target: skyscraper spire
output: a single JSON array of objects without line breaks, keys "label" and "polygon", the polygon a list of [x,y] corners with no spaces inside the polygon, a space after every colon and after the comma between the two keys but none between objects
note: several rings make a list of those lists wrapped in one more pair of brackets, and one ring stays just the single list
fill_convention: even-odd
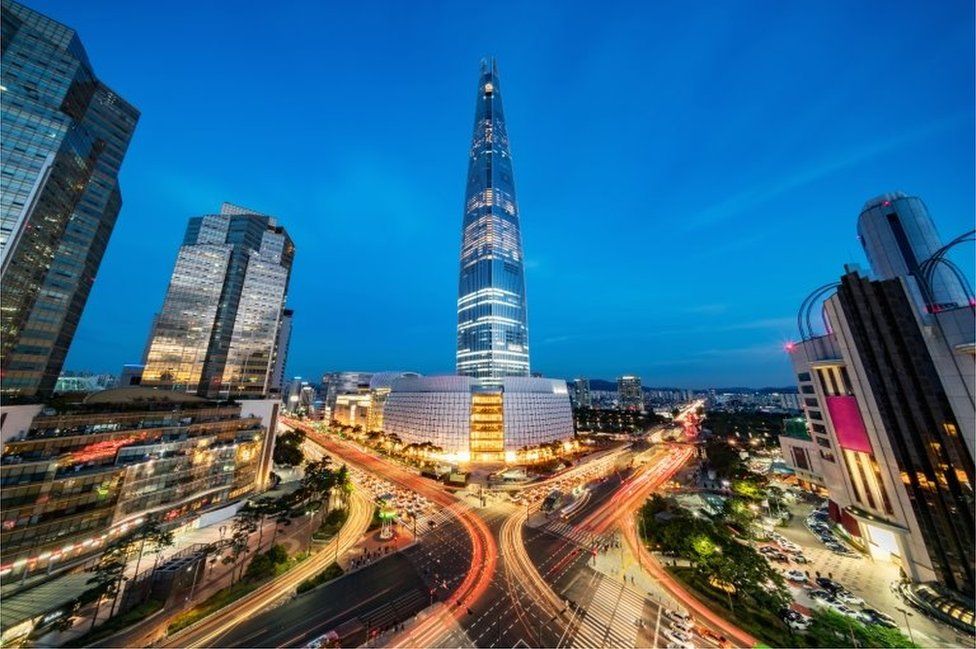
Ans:
[{"label": "skyscraper spire", "polygon": [[522,247],[510,149],[503,110],[497,64],[492,56],[482,59],[476,98],[476,108],[465,197],[460,262],[458,313],[457,374],[475,377],[488,386],[503,376],[529,376],[529,352]]}]

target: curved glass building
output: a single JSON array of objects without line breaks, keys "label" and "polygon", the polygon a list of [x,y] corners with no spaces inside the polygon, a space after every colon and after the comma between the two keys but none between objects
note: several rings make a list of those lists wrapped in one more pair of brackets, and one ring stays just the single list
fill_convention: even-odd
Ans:
[{"label": "curved glass building", "polygon": [[500,463],[514,458],[514,452],[557,441],[571,439],[574,434],[572,413],[565,381],[558,379],[511,377],[498,379],[498,385],[487,391],[475,378],[460,376],[441,376],[425,377],[405,375],[393,380],[383,408],[383,429],[388,433],[394,433],[406,444],[432,443],[455,460],[483,463]]},{"label": "curved glass building", "polygon": [[[872,269],[877,278],[882,280],[911,275],[922,282],[920,266],[944,245],[926,206],[920,198],[893,191],[865,202],[858,220],[858,235]],[[932,270],[930,293],[926,298],[930,309],[939,310],[967,305],[969,300],[961,271],[950,260],[946,259]]]},{"label": "curved glass building", "polygon": [[475,120],[471,145],[464,208],[458,300],[457,373],[477,379],[483,386],[498,386],[504,376],[529,376],[529,352],[522,247],[509,141],[503,112],[497,66],[492,58],[483,59],[477,90]]}]

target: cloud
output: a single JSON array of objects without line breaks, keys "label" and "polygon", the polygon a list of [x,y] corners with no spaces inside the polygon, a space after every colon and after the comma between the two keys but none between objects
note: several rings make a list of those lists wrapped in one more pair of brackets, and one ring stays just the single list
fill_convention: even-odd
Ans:
[{"label": "cloud", "polygon": [[798,171],[792,175],[772,181],[762,189],[756,188],[739,193],[707,208],[684,221],[686,232],[703,229],[738,216],[775,198],[826,177],[846,168],[857,164],[952,128],[969,117],[961,115],[952,115],[926,123],[920,127],[889,138],[877,140],[845,151],[831,159]]}]

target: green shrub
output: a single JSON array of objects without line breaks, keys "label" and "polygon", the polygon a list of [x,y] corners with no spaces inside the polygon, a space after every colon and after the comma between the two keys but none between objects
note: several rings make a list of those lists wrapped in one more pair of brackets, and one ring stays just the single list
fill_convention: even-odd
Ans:
[{"label": "green shrub", "polygon": [[313,577],[305,580],[297,586],[296,591],[300,594],[308,591],[317,586],[342,576],[345,572],[336,563],[332,563],[324,570]]}]

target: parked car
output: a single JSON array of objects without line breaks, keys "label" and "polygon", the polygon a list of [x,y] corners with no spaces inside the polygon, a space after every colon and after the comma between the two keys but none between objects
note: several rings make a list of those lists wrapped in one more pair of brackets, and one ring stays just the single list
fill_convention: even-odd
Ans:
[{"label": "parked car", "polygon": [[801,553],[797,553],[792,555],[792,560],[797,563],[804,564],[809,563],[809,559]]},{"label": "parked car", "polygon": [[877,624],[889,628],[897,628],[897,624],[892,617],[873,608],[863,608],[858,614],[858,618],[863,622],[867,624]]},{"label": "parked car", "polygon": [[661,633],[669,640],[677,643],[686,644],[690,644],[692,641],[691,635],[681,631],[673,629],[666,629]]},{"label": "parked car", "polygon": [[798,619],[794,620],[785,620],[788,627],[795,631],[805,631],[809,628],[810,624],[809,620],[805,619]]},{"label": "parked car", "polygon": [[857,611],[856,611],[845,605],[836,601],[830,604],[834,610],[841,614],[851,618],[858,618]]},{"label": "parked car", "polygon": [[692,633],[694,629],[694,623],[690,620],[685,620],[677,619],[675,620],[669,620],[669,623],[672,628],[679,630],[685,633]]},{"label": "parked car", "polygon": [[820,603],[829,605],[834,602],[836,602],[836,598],[829,591],[823,590],[812,590],[809,594],[812,599]]},{"label": "parked car", "polygon": [[863,599],[843,588],[840,588],[834,595],[841,601],[846,604],[854,606],[863,606],[865,603]]},{"label": "parked car", "polygon": [[692,643],[684,642],[679,642],[674,640],[670,640],[667,645],[666,644],[667,649],[696,649]]},{"label": "parked car", "polygon": [[672,621],[690,622],[691,620],[690,616],[686,613],[682,611],[677,611],[670,609],[664,609],[663,615]]},{"label": "parked car", "polygon": [[823,576],[815,578],[815,583],[823,589],[826,590],[832,594],[836,594],[836,592],[843,589],[841,584],[827,577],[821,577]]},{"label": "parked car", "polygon": [[807,575],[802,571],[794,569],[789,571],[785,573],[785,577],[790,581],[800,583],[804,583],[808,581]]},{"label": "parked car", "polygon": [[777,551],[777,552],[767,554],[767,559],[777,562],[782,563],[789,563],[789,558],[787,555]]}]

